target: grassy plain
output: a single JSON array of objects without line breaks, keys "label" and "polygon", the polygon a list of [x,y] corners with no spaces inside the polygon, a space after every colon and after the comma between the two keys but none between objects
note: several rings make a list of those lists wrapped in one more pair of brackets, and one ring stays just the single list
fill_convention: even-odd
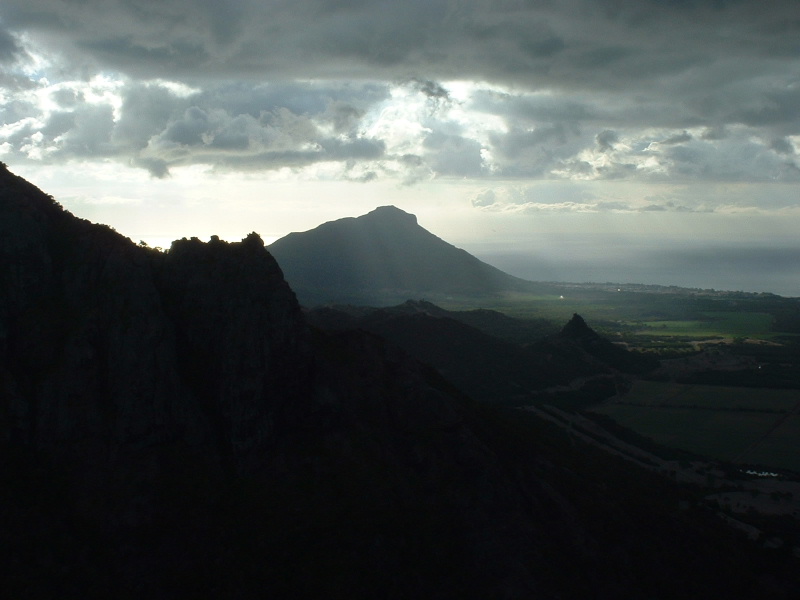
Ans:
[{"label": "grassy plain", "polygon": [[800,401],[800,390],[766,389],[726,386],[688,385],[677,383],[639,380],[635,383],[629,392],[617,400],[621,403],[639,406],[701,409],[735,411],[752,411],[782,413],[789,413]]},{"label": "grassy plain", "polygon": [[539,284],[540,290],[527,293],[510,293],[492,297],[488,296],[475,300],[441,299],[437,302],[447,309],[458,310],[481,307],[496,310],[517,318],[549,319],[556,323],[565,323],[576,311],[594,327],[605,332],[642,336],[684,336],[698,338],[725,337],[750,337],[768,339],[780,331],[800,333],[800,318],[797,300],[755,294],[716,292],[663,288],[656,286],[627,286],[618,288],[611,284]]},{"label": "grassy plain", "polygon": [[650,438],[659,443],[713,458],[745,464],[757,464],[772,468],[787,469],[800,472],[800,417],[795,414],[800,405],[800,390],[690,385],[663,382],[637,381],[628,394],[591,409],[612,418],[622,425]]},{"label": "grassy plain", "polygon": [[[773,318],[769,313],[755,312],[721,311],[706,311],[701,314],[703,318],[695,320],[658,320],[641,322],[642,328],[637,331],[637,335],[650,335],[655,333],[664,336],[684,336],[700,338],[724,337],[748,337],[756,339],[770,339],[775,335],[772,331]],[[638,324],[633,322],[629,325],[635,326]]]}]

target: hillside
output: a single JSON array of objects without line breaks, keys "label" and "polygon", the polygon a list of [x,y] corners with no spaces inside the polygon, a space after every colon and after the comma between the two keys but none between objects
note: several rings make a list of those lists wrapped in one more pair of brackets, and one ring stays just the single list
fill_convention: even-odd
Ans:
[{"label": "hillside", "polygon": [[[577,315],[558,333],[544,336],[536,323],[507,317],[493,311],[447,311],[429,302],[407,301],[400,306],[379,308],[359,307],[323,307],[305,312],[308,322],[327,330],[340,331],[360,329],[382,336],[421,361],[434,367],[463,392],[478,400],[515,405],[554,400],[547,388],[570,386],[575,382],[576,393],[584,387],[583,397],[598,401],[614,393],[615,386],[633,374],[655,369],[659,361],[616,346],[596,333]],[[517,336],[526,336],[527,344],[504,338],[512,324],[517,324]]]},{"label": "hillside", "polygon": [[682,489],[570,438],[533,415],[485,406],[461,394],[441,376],[380,337],[362,330],[330,334],[309,327],[277,264],[254,233],[239,243],[183,239],[163,253],[137,246],[109,228],[78,219],[33,186],[0,167],[0,494],[3,533],[0,566],[5,595],[16,598],[471,598],[619,598],[796,597],[799,588],[793,558],[747,544]]},{"label": "hillside", "polygon": [[310,231],[290,234],[272,243],[268,248],[280,265],[288,281],[304,305],[335,303],[374,304],[391,304],[412,297],[476,296],[491,295],[506,291],[528,289],[532,284],[502,272],[430,233],[418,224],[416,217],[392,206],[384,206],[358,218],[347,218],[325,223]]}]

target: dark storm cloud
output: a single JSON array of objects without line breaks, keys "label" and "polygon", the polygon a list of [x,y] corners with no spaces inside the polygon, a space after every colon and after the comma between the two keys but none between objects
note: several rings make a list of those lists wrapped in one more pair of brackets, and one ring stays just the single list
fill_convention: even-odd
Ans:
[{"label": "dark storm cloud", "polygon": [[718,140],[722,140],[728,137],[728,133],[724,127],[715,126],[713,127],[709,127],[704,130],[701,136],[702,139],[711,141]]},{"label": "dark storm cloud", "polygon": [[128,86],[124,91],[120,117],[117,121],[113,136],[116,143],[133,151],[139,151],[146,147],[150,139],[163,131],[168,127],[173,116],[185,111],[192,98],[182,98],[177,96],[164,86],[155,84],[134,84]]},{"label": "dark storm cloud", "polygon": [[771,149],[769,145],[744,135],[730,139],[723,147],[713,143],[697,141],[665,146],[660,154],[666,164],[670,165],[669,175],[690,180],[744,181],[800,181],[800,173],[793,163]]},{"label": "dark storm cloud", "polygon": [[555,123],[544,123],[529,129],[512,129],[506,132],[492,135],[490,139],[494,153],[497,168],[505,175],[512,176],[546,177],[553,170],[585,147],[588,141],[575,124]]},{"label": "dark storm cloud", "polygon": [[[14,91],[32,87],[29,79],[18,72],[17,65],[28,58],[27,53],[19,42],[16,36],[6,30],[3,26],[2,20],[0,17],[0,90],[10,91]],[[0,111],[3,109],[0,104]],[[0,118],[0,125],[2,121]]]},{"label": "dark storm cloud", "polygon": [[692,140],[692,136],[686,131],[673,135],[665,139],[659,143],[669,145],[681,144]]},{"label": "dark storm cloud", "polygon": [[258,170],[266,168],[277,168],[284,167],[299,168],[326,161],[367,160],[375,160],[381,158],[385,152],[383,142],[371,140],[354,140],[344,141],[327,139],[322,141],[316,148],[306,150],[302,149],[267,150],[252,154],[233,154],[217,157],[218,163],[225,167],[247,170]]},{"label": "dark storm cloud", "polygon": [[789,133],[795,134],[800,133],[800,88],[795,80],[794,85],[785,89],[769,90],[756,99],[749,102],[743,107],[731,112],[729,120],[756,127],[761,126],[781,125],[790,127]]},{"label": "dark storm cloud", "polygon": [[790,155],[794,155],[794,149],[791,143],[785,138],[780,138],[772,140],[769,147],[779,154]]},{"label": "dark storm cloud", "polygon": [[0,64],[16,61],[23,52],[22,48],[18,43],[15,37],[0,26]]},{"label": "dark storm cloud", "polygon": [[693,212],[693,210],[688,207],[681,205],[676,205],[671,202],[663,204],[652,204],[644,206],[639,210],[642,212],[664,212],[668,211],[685,212]]},{"label": "dark storm cloud", "polygon": [[446,101],[450,99],[448,91],[438,83],[434,81],[427,80],[411,79],[417,89],[430,99]]},{"label": "dark storm cloud", "polygon": [[61,135],[61,142],[59,152],[69,157],[101,157],[114,156],[119,152],[111,142],[111,135],[114,127],[113,112],[109,105],[82,105],[71,115],[73,120],[73,127]]},{"label": "dark storm cloud", "polygon": [[579,122],[596,120],[602,117],[597,108],[588,101],[570,96],[566,98],[549,94],[532,96],[513,95],[509,93],[504,93],[483,91],[475,94],[470,105],[476,110],[492,114],[503,114],[516,123],[525,122],[529,123],[542,122]]},{"label": "dark storm cloud", "polygon": [[77,125],[76,120],[76,114],[71,111],[60,111],[51,113],[46,123],[40,130],[43,135],[48,139],[55,139],[75,129]]},{"label": "dark storm cloud", "polygon": [[609,130],[604,130],[597,135],[596,138],[597,145],[600,150],[604,152],[613,149],[615,143],[618,142],[619,138],[616,132]]},{"label": "dark storm cloud", "polygon": [[[78,93],[60,89],[52,98],[67,115],[39,115],[46,125],[21,122],[1,140],[22,156],[38,143],[54,159],[71,151],[80,156],[118,156],[163,177],[171,166],[206,161],[218,166],[254,168],[260,159],[265,169],[327,161],[391,160],[407,169],[406,181],[431,175],[594,178],[780,179],[798,181],[797,158],[791,136],[800,135],[800,26],[796,0],[775,0],[768,5],[749,1],[564,0],[560,2],[416,0],[161,0],[5,0],[0,8],[0,82],[11,90],[39,76],[19,77],[28,51],[47,55],[62,78],[86,81],[99,72],[122,73],[128,80],[110,125],[107,109],[98,109],[96,122],[80,111]],[[390,155],[388,139],[371,139],[364,131],[368,111],[387,98],[392,85],[407,85],[431,104],[422,147],[397,151],[419,158],[423,164],[413,165]],[[506,128],[481,135],[453,129],[445,113],[455,106],[504,121]],[[446,83],[454,80],[490,83],[459,106]],[[180,95],[153,80],[181,81],[196,91]],[[5,124],[22,112],[7,103],[0,108]],[[351,86],[323,83],[290,83],[296,81],[355,81]],[[27,73],[40,68],[29,61]],[[37,132],[51,139],[36,141]]]},{"label": "dark storm cloud", "polygon": [[794,0],[771,2],[769,11],[753,2],[720,3],[708,2],[669,3],[637,0],[572,0],[531,5],[516,1],[454,3],[443,0],[332,2],[325,0],[239,0],[222,4],[214,0],[166,0],[156,3],[137,0],[85,0],[81,2],[6,0],[1,15],[9,27],[44,32],[54,45],[79,47],[109,67],[173,78],[191,75],[229,77],[252,76],[369,77],[382,78],[408,74],[434,80],[450,77],[481,78],[534,83],[613,88],[621,83],[630,88],[645,89],[647,81],[711,64],[719,57],[743,56],[778,60],[796,57],[798,25]]},{"label": "dark storm cloud", "polygon": [[207,48],[199,43],[187,41],[172,41],[153,46],[140,43],[131,37],[106,39],[78,41],[77,47],[98,58],[102,63],[106,63],[124,71],[130,71],[136,74],[147,75],[146,65],[158,65],[157,72],[190,72],[200,68],[209,62],[210,57],[207,53]]}]

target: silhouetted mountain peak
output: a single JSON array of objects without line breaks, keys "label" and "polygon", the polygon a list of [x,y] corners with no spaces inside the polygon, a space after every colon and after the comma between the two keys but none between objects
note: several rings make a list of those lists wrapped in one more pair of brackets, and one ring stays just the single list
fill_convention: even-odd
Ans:
[{"label": "silhouetted mountain peak", "polygon": [[416,300],[410,299],[401,305],[394,308],[397,310],[402,312],[411,313],[415,312],[428,314],[434,316],[443,316],[446,312],[438,306],[425,300]]},{"label": "silhouetted mountain peak", "polygon": [[418,224],[417,217],[393,206],[383,206],[359,217],[341,219],[325,223],[310,231],[289,234],[270,245],[269,250],[278,261],[289,283],[305,304],[347,303],[352,304],[388,304],[410,297],[470,296],[492,294],[521,289],[528,289],[529,283],[502,272],[441,239]]},{"label": "silhouetted mountain peak", "polygon": [[376,221],[390,223],[394,225],[412,225],[416,226],[418,224],[417,217],[398,208],[392,205],[378,207],[369,213],[357,218],[357,220],[370,221]]},{"label": "silhouetted mountain peak", "polygon": [[598,338],[599,336],[593,329],[589,327],[583,318],[575,312],[570,320],[562,329],[560,333],[561,336],[575,339]]},{"label": "silhouetted mountain peak", "polygon": [[603,369],[609,367],[627,373],[643,373],[658,367],[658,360],[651,356],[628,351],[624,348],[616,345],[592,329],[579,314],[574,313],[572,318],[562,329],[559,334],[544,343],[553,344],[563,349],[572,348],[592,356]]}]

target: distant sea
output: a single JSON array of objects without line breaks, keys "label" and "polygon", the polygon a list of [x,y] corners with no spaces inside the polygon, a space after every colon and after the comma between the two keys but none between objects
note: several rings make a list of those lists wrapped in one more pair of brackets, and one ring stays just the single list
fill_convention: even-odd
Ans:
[{"label": "distant sea", "polygon": [[800,297],[800,248],[730,247],[641,249],[624,252],[617,248],[595,248],[593,252],[586,248],[566,254],[554,253],[543,249],[519,251],[463,246],[480,259],[512,275],[533,281],[641,283],[692,288],[772,293],[788,297]]}]

